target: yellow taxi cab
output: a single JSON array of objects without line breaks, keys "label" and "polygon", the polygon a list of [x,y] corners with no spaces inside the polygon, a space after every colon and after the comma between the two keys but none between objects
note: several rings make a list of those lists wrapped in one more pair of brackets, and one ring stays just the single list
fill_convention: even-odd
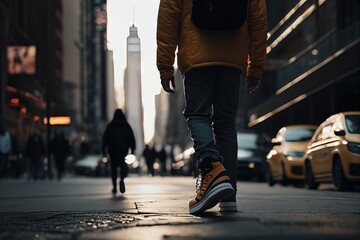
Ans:
[{"label": "yellow taxi cab", "polygon": [[267,178],[269,186],[275,185],[273,184],[279,182],[284,186],[291,182],[304,181],[303,170],[304,163],[303,156],[307,148],[308,143],[316,130],[318,126],[314,125],[291,125],[280,128],[275,138],[271,140],[273,147],[267,156],[268,169]]},{"label": "yellow taxi cab", "polygon": [[342,112],[331,116],[319,126],[311,140],[304,157],[305,164],[304,168],[305,174],[305,186],[309,189],[317,189],[320,183],[330,182],[334,183],[336,190],[345,190],[350,189],[356,184],[360,184],[360,112]]}]

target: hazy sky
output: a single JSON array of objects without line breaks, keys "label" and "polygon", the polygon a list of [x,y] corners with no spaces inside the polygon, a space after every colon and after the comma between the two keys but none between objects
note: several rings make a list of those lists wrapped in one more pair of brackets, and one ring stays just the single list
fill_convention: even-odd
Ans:
[{"label": "hazy sky", "polygon": [[150,141],[154,130],[155,103],[154,96],[160,92],[161,86],[158,72],[156,66],[156,25],[158,8],[160,0],[107,0],[108,26],[108,48],[114,51],[115,86],[119,94],[117,100],[121,108],[124,104],[123,93],[123,82],[124,70],[126,66],[126,39],[129,34],[129,27],[134,23],[138,28],[138,32],[141,42],[141,60],[142,96],[144,112],[144,126],[145,142]]}]

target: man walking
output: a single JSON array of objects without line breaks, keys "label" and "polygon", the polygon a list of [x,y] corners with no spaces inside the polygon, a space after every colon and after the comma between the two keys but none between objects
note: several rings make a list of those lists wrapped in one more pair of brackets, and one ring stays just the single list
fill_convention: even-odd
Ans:
[{"label": "man walking", "polygon": [[266,56],[266,43],[267,25],[265,0],[236,0],[245,4],[245,20],[242,25],[234,29],[225,31],[204,29],[194,24],[194,12],[193,3],[204,2],[203,6],[208,4],[210,12],[218,4],[235,1],[203,0],[199,1],[183,0],[161,0],[159,6],[157,32],[157,66],[160,73],[161,83],[165,91],[170,93],[174,92],[174,64],[176,48],[178,66],[184,77],[184,85],[186,105],[184,112],[193,141],[198,161],[200,172],[198,180],[196,197],[189,202],[189,211],[193,214],[200,213],[215,206],[219,201],[220,211],[236,211],[237,144],[235,122],[239,96],[240,74],[246,74],[246,90],[249,94],[259,88]]},{"label": "man walking", "polygon": [[6,173],[9,156],[12,150],[12,141],[10,133],[0,128],[0,178],[1,178],[5,177]]},{"label": "man walking", "polygon": [[135,148],[135,140],[133,132],[124,114],[121,109],[115,109],[113,120],[107,125],[103,137],[102,145],[103,155],[105,156],[109,154],[111,166],[111,175],[113,187],[112,191],[113,195],[117,193],[117,171],[120,166],[120,177],[119,188],[121,193],[125,193],[125,185],[124,180],[127,175],[127,165],[125,161],[125,158],[128,154],[130,148],[133,155]]},{"label": "man walking", "polygon": [[146,162],[148,175],[153,176],[155,175],[154,170],[154,162],[156,157],[156,153],[154,148],[150,148],[148,144],[146,144],[145,149],[143,151],[143,157],[144,157]]},{"label": "man walking", "polygon": [[28,139],[26,147],[25,152],[30,161],[30,174],[32,178],[36,181],[38,179],[39,175],[40,173],[41,175],[41,179],[44,179],[45,175],[44,174],[43,162],[45,154],[45,145],[44,141],[42,137],[38,131],[35,131]]},{"label": "man walking", "polygon": [[63,132],[57,133],[59,132],[55,132],[53,138],[51,142],[51,151],[53,154],[56,165],[57,173],[57,177],[60,181],[65,171],[66,156],[67,157],[68,156],[70,148],[69,144]]}]

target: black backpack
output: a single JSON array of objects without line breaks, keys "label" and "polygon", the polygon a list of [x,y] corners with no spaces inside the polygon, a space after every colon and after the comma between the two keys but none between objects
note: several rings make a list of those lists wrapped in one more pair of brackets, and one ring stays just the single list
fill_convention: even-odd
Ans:
[{"label": "black backpack", "polygon": [[192,0],[193,4],[191,17],[193,24],[199,28],[211,30],[231,30],[236,29],[242,26],[246,20],[247,16],[248,6],[248,0]]}]

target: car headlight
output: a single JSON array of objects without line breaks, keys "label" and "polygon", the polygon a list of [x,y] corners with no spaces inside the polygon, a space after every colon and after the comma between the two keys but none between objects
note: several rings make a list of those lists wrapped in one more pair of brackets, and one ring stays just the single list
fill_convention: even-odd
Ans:
[{"label": "car headlight", "polygon": [[246,150],[238,149],[238,153],[237,154],[238,158],[248,158],[252,156],[253,156],[253,152],[251,151]]},{"label": "car headlight", "polygon": [[267,159],[271,159],[271,157],[277,154],[277,151],[273,149],[268,153],[267,158]]},{"label": "car headlight", "polygon": [[287,157],[294,157],[299,158],[303,157],[304,153],[305,152],[293,151],[289,151],[284,155]]},{"label": "car headlight", "polygon": [[277,153],[278,152],[274,149],[270,149],[272,150],[267,154],[269,155],[266,155],[267,160],[268,159],[272,158],[273,155],[274,157]]},{"label": "car headlight", "polygon": [[125,162],[130,165],[134,163],[136,159],[135,155],[131,154],[127,155],[125,158]]}]

